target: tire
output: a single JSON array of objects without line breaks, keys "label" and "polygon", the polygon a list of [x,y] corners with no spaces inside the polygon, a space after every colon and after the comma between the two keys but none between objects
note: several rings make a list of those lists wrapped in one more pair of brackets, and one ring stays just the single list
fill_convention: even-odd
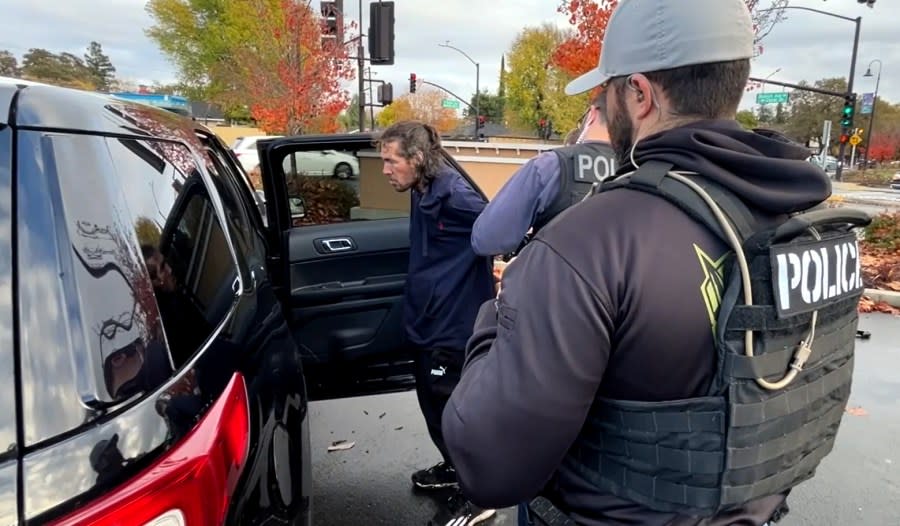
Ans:
[{"label": "tire", "polygon": [[340,163],[335,167],[333,176],[339,179],[345,180],[350,178],[353,176],[353,172],[352,168],[349,164],[345,163]]}]

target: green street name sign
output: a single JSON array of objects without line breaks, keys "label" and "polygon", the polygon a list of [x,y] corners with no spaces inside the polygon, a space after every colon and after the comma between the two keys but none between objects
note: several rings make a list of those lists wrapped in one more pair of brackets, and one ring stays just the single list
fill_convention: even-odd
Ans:
[{"label": "green street name sign", "polygon": [[442,102],[442,107],[444,108],[455,109],[459,109],[460,105],[460,102],[456,100],[448,99],[443,99]]},{"label": "green street name sign", "polygon": [[756,99],[757,104],[763,105],[768,104],[789,103],[789,93],[785,92],[775,92],[773,93],[761,93],[757,94]]}]

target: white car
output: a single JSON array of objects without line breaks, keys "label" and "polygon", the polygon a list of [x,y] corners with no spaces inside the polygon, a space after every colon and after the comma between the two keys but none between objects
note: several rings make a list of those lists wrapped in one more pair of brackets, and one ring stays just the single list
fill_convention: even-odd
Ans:
[{"label": "white car", "polygon": [[[351,155],[334,150],[315,150],[313,151],[298,151],[283,160],[283,169],[286,174],[300,173],[311,176],[332,176],[341,179],[348,179],[359,175],[359,163],[356,155]],[[261,139],[276,138],[282,136],[249,136],[237,138],[232,148],[241,165],[248,173],[260,163],[256,146],[257,141]]]},{"label": "white car", "polygon": [[256,146],[257,141],[261,139],[281,137],[279,136],[272,136],[258,135],[254,136],[238,137],[235,141],[231,148],[237,157],[243,169],[248,173],[259,164],[259,158]]}]

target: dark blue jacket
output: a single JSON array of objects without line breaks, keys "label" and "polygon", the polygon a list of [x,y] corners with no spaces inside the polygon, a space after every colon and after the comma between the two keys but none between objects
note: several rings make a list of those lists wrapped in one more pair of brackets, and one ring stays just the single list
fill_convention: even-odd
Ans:
[{"label": "dark blue jacket", "polygon": [[418,347],[427,348],[443,348],[463,351],[472,332],[476,315],[481,304],[495,296],[491,257],[477,256],[471,246],[471,233],[474,222],[487,203],[456,170],[445,164],[425,192],[412,189],[410,216],[410,261],[405,292],[404,323],[409,342]]}]

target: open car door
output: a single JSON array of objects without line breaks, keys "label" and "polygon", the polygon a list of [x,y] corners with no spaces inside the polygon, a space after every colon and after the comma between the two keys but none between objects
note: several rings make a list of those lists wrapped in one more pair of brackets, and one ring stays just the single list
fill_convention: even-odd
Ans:
[{"label": "open car door", "polygon": [[[300,136],[258,142],[265,198],[272,272],[278,293],[287,306],[290,326],[302,354],[310,399],[330,398],[404,390],[414,388],[412,355],[406,349],[402,322],[403,296],[409,257],[409,193],[397,193],[382,174],[382,163],[371,134]],[[446,152],[446,159],[457,168],[478,192],[476,184]]]}]

